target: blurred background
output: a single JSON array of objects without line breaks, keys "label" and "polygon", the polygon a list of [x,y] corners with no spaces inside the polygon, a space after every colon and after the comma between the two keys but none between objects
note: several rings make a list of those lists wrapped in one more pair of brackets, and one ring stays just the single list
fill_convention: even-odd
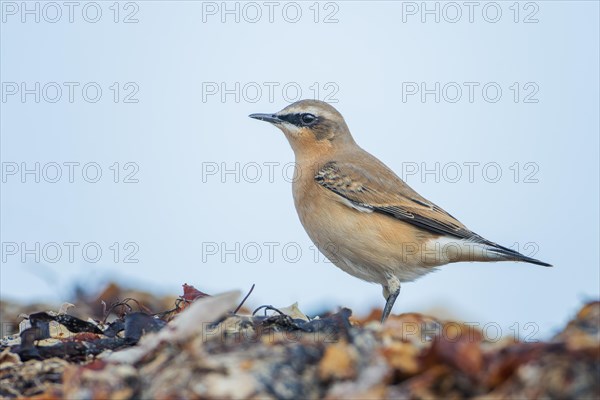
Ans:
[{"label": "blurred background", "polygon": [[441,206],[482,236],[555,265],[554,269],[518,263],[465,263],[446,266],[414,283],[405,284],[393,312],[432,312],[529,338],[544,338],[555,332],[585,302],[599,297],[599,6],[597,2],[365,2],[236,2],[164,1],[55,3],[3,1],[0,31],[2,97],[0,114],[2,171],[0,296],[2,300],[63,302],[71,298],[76,285],[92,292],[112,281],[159,294],[179,294],[184,282],[210,294],[257,285],[247,304],[285,306],[295,302],[309,315],[344,305],[361,315],[384,303],[380,287],[352,278],[328,262],[313,246],[299,222],[292,202],[293,154],[281,132],[246,115],[256,112],[274,112],[303,97],[330,101],[343,114],[357,142],[388,165],[421,194]]}]

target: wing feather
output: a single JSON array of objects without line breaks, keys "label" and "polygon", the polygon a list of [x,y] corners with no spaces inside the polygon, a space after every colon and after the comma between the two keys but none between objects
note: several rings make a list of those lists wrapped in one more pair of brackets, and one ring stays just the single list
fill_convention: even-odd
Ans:
[{"label": "wing feather", "polygon": [[390,170],[386,167],[377,169],[383,172],[382,176],[371,176],[368,169],[356,163],[347,163],[332,161],[324,165],[315,176],[316,182],[348,201],[358,208],[371,210],[404,221],[431,232],[463,239],[472,239],[478,236],[469,230],[461,223],[444,210],[420,196]]}]

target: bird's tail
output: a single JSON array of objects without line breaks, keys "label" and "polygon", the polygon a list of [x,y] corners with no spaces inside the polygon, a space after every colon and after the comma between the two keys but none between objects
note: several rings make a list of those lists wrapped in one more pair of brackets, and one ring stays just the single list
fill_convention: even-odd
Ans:
[{"label": "bird's tail", "polygon": [[484,239],[484,243],[488,254],[493,254],[494,256],[498,256],[500,260],[511,261],[516,261],[525,262],[542,266],[546,267],[550,267],[554,266],[550,264],[531,257],[526,256],[516,251],[489,241]]}]

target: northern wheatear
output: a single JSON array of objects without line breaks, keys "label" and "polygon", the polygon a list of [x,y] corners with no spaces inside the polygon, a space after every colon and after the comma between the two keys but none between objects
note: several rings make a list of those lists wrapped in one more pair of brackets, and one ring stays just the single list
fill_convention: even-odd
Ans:
[{"label": "northern wheatear", "polygon": [[409,282],[447,263],[463,261],[521,261],[546,266],[552,266],[485,239],[470,230],[441,208],[419,195],[384,164],[356,144],[341,114],[332,106],[322,101],[301,100],[274,114],[251,114],[251,118],[269,122],[283,131],[295,154],[296,173],[292,188],[295,206],[301,222],[312,241],[327,258],[343,271],[366,281],[381,284],[386,302],[382,316],[382,323],[386,320],[400,291],[401,282]]}]

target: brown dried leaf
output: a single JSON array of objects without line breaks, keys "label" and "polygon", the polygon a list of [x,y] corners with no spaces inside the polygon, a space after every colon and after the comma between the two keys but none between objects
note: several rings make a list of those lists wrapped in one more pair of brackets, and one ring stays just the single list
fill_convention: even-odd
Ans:
[{"label": "brown dried leaf", "polygon": [[393,368],[399,371],[403,374],[409,375],[413,375],[417,373],[422,369],[420,357],[420,350],[411,344],[400,342],[394,342],[383,348],[382,352],[388,364]]},{"label": "brown dried leaf", "polygon": [[483,353],[481,347],[482,337],[481,333],[471,327],[456,323],[444,324],[441,335],[437,335],[429,352],[425,357],[427,364],[434,364],[438,363],[447,364],[473,378],[477,377],[481,371],[483,366]]},{"label": "brown dried leaf", "polygon": [[182,285],[183,287],[183,294],[181,297],[185,300],[189,302],[192,302],[199,298],[206,297],[210,295],[198,290],[193,286],[186,283]]},{"label": "brown dried leaf", "polygon": [[331,345],[326,348],[325,353],[319,364],[319,375],[322,380],[343,379],[351,379],[356,376],[354,349],[345,341],[341,341]]}]

